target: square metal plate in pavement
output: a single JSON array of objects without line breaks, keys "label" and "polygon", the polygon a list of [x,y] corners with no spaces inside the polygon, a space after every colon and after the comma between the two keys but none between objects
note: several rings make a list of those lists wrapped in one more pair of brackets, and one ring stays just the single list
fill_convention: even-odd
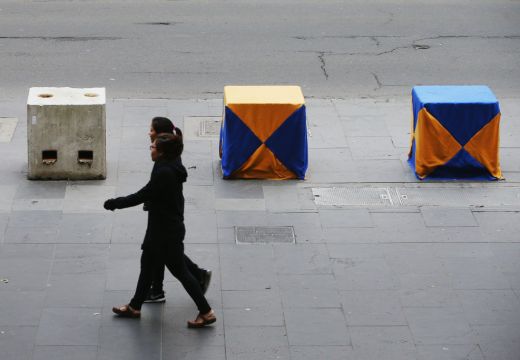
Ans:
[{"label": "square metal plate in pavement", "polygon": [[258,227],[251,226],[235,227],[235,238],[237,244],[260,244],[281,243],[288,244],[295,243],[295,239],[294,228],[291,226]]}]

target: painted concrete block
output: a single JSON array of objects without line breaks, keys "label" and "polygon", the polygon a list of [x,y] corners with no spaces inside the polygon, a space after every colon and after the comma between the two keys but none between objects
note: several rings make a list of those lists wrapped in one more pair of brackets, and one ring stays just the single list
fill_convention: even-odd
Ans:
[{"label": "painted concrete block", "polygon": [[105,88],[53,88],[35,87],[30,89],[27,104],[28,167],[28,179],[71,179],[75,180],[88,179],[106,179],[106,103]]}]

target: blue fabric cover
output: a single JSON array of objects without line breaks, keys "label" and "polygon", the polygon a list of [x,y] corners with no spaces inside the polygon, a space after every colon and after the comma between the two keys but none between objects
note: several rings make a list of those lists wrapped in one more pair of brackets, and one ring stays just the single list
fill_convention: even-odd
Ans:
[{"label": "blue fabric cover", "polygon": [[306,114],[305,105],[303,105],[287,118],[284,122],[267,140],[265,144],[283,164],[283,165],[296,174],[299,179],[304,179],[308,164],[308,154],[306,120]]},{"label": "blue fabric cover", "polygon": [[498,102],[495,96],[487,86],[415,86],[412,91],[414,118],[414,128],[415,130],[418,113],[423,107],[443,125],[462,146],[463,146],[485,125],[500,112]]},{"label": "blue fabric cover", "polygon": [[[227,107],[225,109],[225,118],[226,126],[221,127],[221,144],[223,152],[222,163],[222,169],[224,178],[228,178],[232,173],[243,165],[262,143],[256,136],[242,121],[237,115]],[[227,141],[227,139],[241,139],[241,141]],[[226,154],[235,154],[233,157]]]},{"label": "blue fabric cover", "polygon": [[486,168],[475,159],[465,150],[461,149],[453,158],[444,165],[437,168],[427,178],[438,180],[469,179],[474,180],[495,180],[495,178],[489,174]]}]

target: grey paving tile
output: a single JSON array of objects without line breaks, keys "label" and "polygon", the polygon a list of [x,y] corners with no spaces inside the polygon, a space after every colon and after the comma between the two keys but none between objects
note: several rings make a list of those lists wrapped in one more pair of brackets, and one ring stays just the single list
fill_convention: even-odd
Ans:
[{"label": "grey paving tile", "polygon": [[460,359],[475,360],[484,360],[484,357],[479,346],[475,344],[469,345],[417,345],[418,360],[456,360]]},{"label": "grey paving tile", "polygon": [[33,360],[67,360],[71,359],[78,360],[95,360],[97,356],[98,350],[97,346],[35,346]]},{"label": "grey paving tile", "polygon": [[408,326],[385,326],[381,327],[373,326],[362,326],[364,327],[351,326],[349,328],[351,335],[354,354],[360,359],[417,359],[417,355],[413,339]]},{"label": "grey paving tile", "polygon": [[284,326],[284,318],[281,306],[279,308],[267,307],[269,308],[255,307],[238,308],[228,309],[223,309],[226,327],[243,326]]},{"label": "grey paving tile", "polygon": [[215,182],[214,188],[215,194],[215,198],[218,199],[232,198],[233,199],[259,199],[263,198],[262,181],[256,180],[220,180]]},{"label": "grey paving tile", "polygon": [[382,230],[390,230],[394,231],[397,229],[406,229],[411,232],[419,230],[424,230],[426,229],[423,218],[419,212],[394,212],[390,211],[380,212],[371,211],[371,217],[373,222],[376,227]]},{"label": "grey paving tile", "polygon": [[4,243],[21,244],[48,244],[57,243],[59,239],[59,229],[56,227],[7,227],[4,239]]},{"label": "grey paving tile", "polygon": [[451,288],[452,284],[452,280],[444,266],[442,259],[436,256],[431,245],[432,244],[388,244],[382,246],[384,250],[386,260],[392,271],[398,276],[401,286],[405,289]]},{"label": "grey paving tile", "polygon": [[[0,178],[2,181],[0,187],[0,192],[2,196],[0,200],[0,213],[10,213],[11,211],[13,201],[17,190],[17,186],[20,180],[18,176],[13,176],[11,172],[6,173],[10,176],[6,176],[3,172],[0,172]],[[3,169],[4,171],[7,169]]]},{"label": "grey paving tile", "polygon": [[321,108],[313,110],[307,118],[308,120],[308,144],[309,148],[335,148],[348,146],[342,130],[341,123],[334,108],[333,107],[327,108]]},{"label": "grey paving tile", "polygon": [[141,253],[140,246],[135,244],[111,244],[110,253],[108,263],[108,271],[106,283],[106,290],[135,290],[139,273],[140,260]]},{"label": "grey paving tile", "polygon": [[345,209],[331,210],[323,209],[319,211],[321,222],[323,227],[335,227],[356,228],[363,227],[374,227],[370,214],[367,209]]},{"label": "grey paving tile", "polygon": [[66,188],[64,200],[65,199],[63,213],[90,213],[94,212],[106,214],[108,212],[103,208],[103,204],[106,199],[111,198],[115,196],[115,186],[111,185],[89,185],[70,183]]},{"label": "grey paving tile", "polygon": [[147,130],[153,117],[158,116],[169,116],[169,112],[165,101],[156,101],[141,101],[137,102],[133,101],[134,105],[130,105],[127,103],[123,104],[122,125],[123,127],[128,126],[135,126],[141,128],[144,133]]},{"label": "grey paving tile", "polygon": [[97,274],[102,275],[106,275],[108,255],[109,253],[109,245],[101,244],[57,244],[55,250],[54,263],[52,269],[52,275],[68,274],[89,275]]},{"label": "grey paving tile", "polygon": [[336,360],[355,359],[353,350],[351,346],[290,346],[291,355],[293,359],[306,360],[321,359]]},{"label": "grey paving tile", "polygon": [[231,327],[226,329],[226,359],[257,360],[269,358],[284,359],[290,359],[289,348],[287,340],[287,335],[284,327]]},{"label": "grey paving tile", "polygon": [[121,137],[119,147],[120,151],[124,152],[127,149],[146,149],[150,144],[150,139],[148,135],[148,128],[144,127],[142,128],[138,126],[132,127],[125,126],[120,128],[121,133]]},{"label": "grey paving tile", "polygon": [[341,346],[350,345],[350,336],[346,325],[345,325],[343,312],[339,309],[320,309],[310,308],[305,310],[299,309],[284,309],[289,345],[334,345]]},{"label": "grey paving tile", "polygon": [[15,211],[10,214],[9,219],[8,228],[22,228],[37,227],[39,228],[44,227],[50,227],[50,228],[58,226],[60,222],[63,214],[59,211]]},{"label": "grey paving tile", "polygon": [[108,213],[104,214],[64,214],[59,227],[59,243],[109,243],[112,229],[113,215],[112,213]]},{"label": "grey paving tile", "polygon": [[298,189],[296,184],[288,184],[290,185],[263,186],[263,192],[265,200],[266,205],[266,209],[271,212],[277,212],[296,211],[301,209],[298,193]]},{"label": "grey paving tile", "polygon": [[[428,239],[433,242],[443,243],[441,242],[450,243],[478,243],[476,242],[487,243],[493,240],[481,232],[481,228],[475,227],[439,227],[435,228],[428,228]],[[496,239],[497,241],[500,239]]]},{"label": "grey paving tile", "polygon": [[185,206],[185,211],[187,216],[190,212],[205,211],[215,210],[215,196],[213,186],[188,185],[190,184],[184,186]]},{"label": "grey paving tile", "polygon": [[208,346],[204,345],[184,346],[171,346],[167,341],[163,343],[163,348],[162,352],[163,358],[168,359],[191,360],[226,360],[226,355],[225,346]]},{"label": "grey paving tile", "polygon": [[470,209],[465,208],[465,209],[433,207],[424,206],[420,209],[427,227],[465,227],[478,226],[478,225]]},{"label": "grey paving tile", "polygon": [[308,274],[304,275],[278,275],[278,282],[281,289],[292,289],[301,290],[305,289],[314,290],[336,290],[338,286],[334,275],[330,274]]},{"label": "grey paving tile", "polygon": [[186,233],[185,242],[190,243],[210,243],[217,244],[217,228],[216,215],[214,211],[198,211],[185,214],[185,219]]},{"label": "grey paving tile", "polygon": [[223,318],[221,310],[214,309],[218,321],[210,326],[200,329],[188,329],[186,323],[187,320],[192,320],[196,317],[197,311],[194,305],[190,307],[164,307],[162,338],[163,338],[163,344],[167,343],[171,346],[200,346],[202,343],[205,346],[223,346],[228,341],[226,328],[226,338],[224,335]]},{"label": "grey paving tile", "polygon": [[0,262],[0,270],[1,278],[10,281],[6,284],[2,282],[0,289],[9,291],[18,290],[30,291],[39,290],[46,290],[48,277],[52,264],[52,260],[48,259],[34,258],[26,257],[28,258],[2,258]]},{"label": "grey paving tile", "polygon": [[376,244],[327,244],[328,251],[332,259],[383,259],[384,255],[383,250],[381,246]]},{"label": "grey paving tile", "polygon": [[400,286],[399,278],[392,271],[385,259],[373,258],[375,259],[365,258],[352,259],[346,258],[333,259],[333,271],[338,285],[338,289],[343,290],[387,290],[398,289]]},{"label": "grey paving tile", "polygon": [[511,285],[505,276],[493,262],[487,259],[469,258],[446,258],[444,262],[449,275],[452,277],[453,285],[455,289],[477,290],[482,289],[496,290],[505,289],[511,289]]},{"label": "grey paving tile", "polygon": [[357,174],[359,182],[407,182],[414,181],[412,172],[405,166],[403,164],[402,160],[399,160],[399,152],[397,152],[395,158],[385,160],[377,159],[363,159],[361,160],[355,159],[353,163],[354,169],[353,169]]},{"label": "grey paving tile", "polygon": [[66,181],[35,181],[25,180],[20,182],[16,192],[15,199],[63,199],[65,195]]},{"label": "grey paving tile", "polygon": [[218,243],[221,244],[235,244],[236,241],[235,228],[231,227],[219,227],[217,230],[217,235]]},{"label": "grey paving tile", "polygon": [[161,352],[161,327],[140,326],[139,320],[131,319],[126,319],[134,322],[128,322],[119,326],[102,326],[99,331],[99,342],[97,359],[104,359],[108,360],[119,359],[159,359]]},{"label": "grey paving tile", "polygon": [[147,219],[148,214],[143,211],[117,211],[114,216],[112,227],[111,243],[117,243],[141,244],[143,240],[146,229]]},{"label": "grey paving tile", "polygon": [[280,292],[276,289],[271,289],[267,290],[237,291],[222,291],[223,303],[224,309],[241,308],[249,308],[253,307],[264,308],[281,308],[282,305],[280,297]]},{"label": "grey paving tile", "polygon": [[348,136],[347,139],[349,146],[352,152],[353,159],[379,159],[383,160],[390,159],[399,159],[399,154],[394,146],[390,137],[364,136]]},{"label": "grey paving tile", "polygon": [[74,274],[72,275],[52,275],[49,280],[45,302],[47,307],[71,307],[75,308],[80,307],[88,307],[93,308],[102,306],[105,287],[105,274],[99,275],[84,275]]},{"label": "grey paving tile", "polygon": [[344,172],[346,173],[350,172],[354,173],[353,168],[353,164],[351,152],[348,147],[339,147],[341,148],[327,149],[313,149],[309,150],[309,170],[311,173],[311,180],[313,179],[315,174],[322,173]]},{"label": "grey paving tile", "polygon": [[471,325],[493,325],[520,324],[520,301],[512,290],[457,290],[457,296],[464,310],[467,319]]},{"label": "grey paving tile", "polygon": [[33,346],[37,328],[33,326],[2,326],[2,330],[0,332],[0,344],[2,360],[10,360],[31,359],[33,354]]},{"label": "grey paving tile", "polygon": [[398,291],[372,290],[368,291],[344,291],[340,292],[342,304],[348,326],[386,326],[407,325],[401,304]]},{"label": "grey paving tile", "polygon": [[2,285],[0,288],[0,302],[4,311],[0,312],[0,327],[13,326],[38,326],[40,319],[42,310],[44,305],[45,293],[44,291],[13,291],[5,290]]},{"label": "grey paving tile", "polygon": [[425,344],[433,345],[438,344],[455,344],[460,345],[467,344],[469,345],[478,343],[476,338],[465,317],[461,308],[442,307],[444,308],[403,308],[405,315],[416,344],[420,345]]},{"label": "grey paving tile", "polygon": [[356,137],[361,136],[382,137],[386,137],[390,135],[388,128],[384,119],[380,117],[361,117],[350,118],[346,118],[341,120],[343,131],[346,136]]},{"label": "grey paving tile", "polygon": [[217,219],[217,226],[220,227],[228,227],[226,228],[237,226],[266,226],[268,221],[266,212],[262,211],[250,211],[246,212],[242,211],[216,211]]},{"label": "grey paving tile", "polygon": [[322,232],[322,239],[324,243],[331,244],[341,244],[360,243],[364,244],[371,243],[377,243],[381,240],[381,230],[374,228],[324,228]]},{"label": "grey paving tile", "polygon": [[274,265],[278,274],[304,274],[313,273],[317,274],[332,273],[327,247],[324,245],[309,244],[303,245],[281,245],[273,247],[274,255]]},{"label": "grey paving tile", "polygon": [[493,253],[497,263],[502,273],[506,276],[510,283],[513,289],[520,289],[520,264],[518,260],[520,255],[520,244],[491,244],[490,247]]},{"label": "grey paving tile", "polygon": [[43,311],[36,339],[36,345],[98,345],[99,328],[101,320],[100,318],[101,308],[46,308]]},{"label": "grey paving tile", "polygon": [[340,296],[337,290],[312,289],[282,288],[281,291],[281,297],[283,305],[285,309],[308,308],[341,308],[341,303]]},{"label": "grey paving tile", "polygon": [[460,303],[455,290],[451,289],[432,287],[428,288],[420,289],[412,289],[404,288],[399,291],[400,297],[400,301],[403,307],[460,307]]},{"label": "grey paving tile", "polygon": [[520,213],[514,212],[474,212],[474,215],[482,231],[488,240],[489,241],[496,241],[509,242],[518,241],[518,237],[517,235],[520,230]]},{"label": "grey paving tile", "polygon": [[517,325],[482,325],[482,326],[473,326],[474,331],[477,335],[478,343],[481,349],[485,359],[517,360],[520,353],[520,340],[518,336],[520,332],[520,327]]}]

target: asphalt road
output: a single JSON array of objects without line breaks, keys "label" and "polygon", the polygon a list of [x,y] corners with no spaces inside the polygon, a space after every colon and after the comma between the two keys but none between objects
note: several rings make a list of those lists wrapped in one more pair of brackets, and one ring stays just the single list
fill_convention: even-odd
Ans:
[{"label": "asphalt road", "polygon": [[408,96],[411,86],[423,84],[487,84],[501,97],[519,97],[520,90],[520,0],[378,1],[223,1],[4,1],[0,2],[0,100],[24,99],[30,86],[106,87],[109,98],[219,98],[225,84],[296,84],[302,86],[306,97],[325,98],[343,98]]}]

